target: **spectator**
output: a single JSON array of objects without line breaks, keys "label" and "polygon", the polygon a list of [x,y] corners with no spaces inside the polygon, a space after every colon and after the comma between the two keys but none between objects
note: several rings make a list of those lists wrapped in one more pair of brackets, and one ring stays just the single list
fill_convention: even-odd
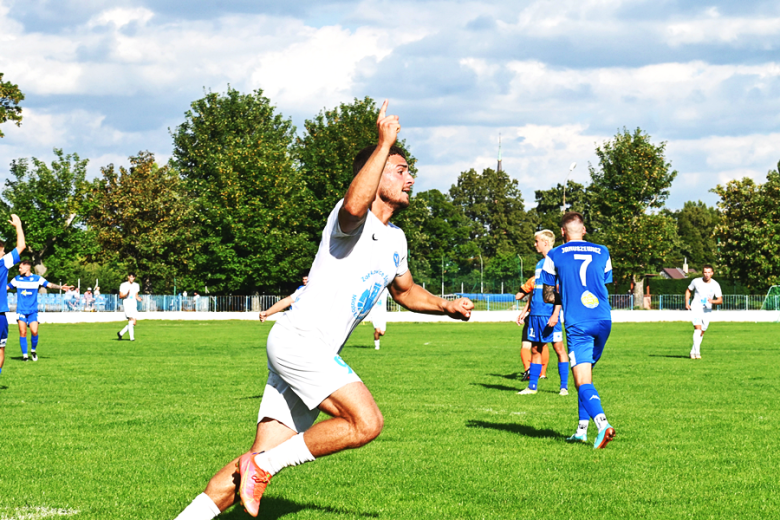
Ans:
[{"label": "spectator", "polygon": [[95,299],[92,292],[92,288],[88,287],[87,291],[83,294],[84,300],[84,311],[94,311],[94,303]]}]

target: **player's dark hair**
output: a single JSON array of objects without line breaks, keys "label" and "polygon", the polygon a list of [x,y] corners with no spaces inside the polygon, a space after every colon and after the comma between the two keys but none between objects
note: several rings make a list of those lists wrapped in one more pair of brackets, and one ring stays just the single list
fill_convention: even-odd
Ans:
[{"label": "player's dark hair", "polygon": [[714,272],[714,270],[713,266],[709,264],[706,264],[702,266],[702,272],[704,269],[708,269],[708,268]]},{"label": "player's dark hair", "polygon": [[[369,145],[362,149],[355,157],[353,164],[353,177],[357,175],[364,166],[377,147],[377,145]],[[405,160],[407,159],[404,151],[400,147],[393,145],[390,149],[388,156],[397,155],[401,156]]]},{"label": "player's dark hair", "polygon": [[18,264],[23,265],[28,265],[32,267],[32,262],[29,260],[23,260]]},{"label": "player's dark hair", "polygon": [[130,276],[137,277],[135,273],[133,272],[129,272],[128,274],[128,278]]},{"label": "player's dark hair", "polygon": [[584,219],[582,215],[578,212],[572,211],[572,212],[565,213],[561,219],[561,228],[565,228],[568,223],[575,221],[579,221],[580,223],[584,224]]}]

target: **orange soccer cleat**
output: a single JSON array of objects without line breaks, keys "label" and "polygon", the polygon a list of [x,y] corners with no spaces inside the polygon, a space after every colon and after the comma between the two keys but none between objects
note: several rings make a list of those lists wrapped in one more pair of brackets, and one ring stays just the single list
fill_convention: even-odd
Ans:
[{"label": "orange soccer cleat", "polygon": [[254,517],[258,516],[260,501],[267,486],[271,479],[272,475],[259,467],[255,463],[254,458],[257,453],[247,453],[240,457],[237,465],[241,478],[239,489],[239,493],[240,499],[247,513]]}]

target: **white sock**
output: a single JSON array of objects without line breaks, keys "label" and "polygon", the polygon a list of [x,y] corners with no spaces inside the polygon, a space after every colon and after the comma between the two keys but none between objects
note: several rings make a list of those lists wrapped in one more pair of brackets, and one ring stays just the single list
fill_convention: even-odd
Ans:
[{"label": "white sock", "polygon": [[588,429],[589,425],[589,420],[580,420],[578,424],[578,427],[576,433],[578,435],[587,434]]},{"label": "white sock", "polygon": [[129,327],[129,325],[127,325],[119,332],[120,336],[122,336],[128,331]]},{"label": "white sock", "polygon": [[703,335],[701,331],[699,330],[695,330],[694,334],[693,343],[694,341],[693,349],[693,353],[696,355],[700,355],[700,347],[703,339]]},{"label": "white sock", "polygon": [[594,419],[594,421],[597,427],[599,432],[600,432],[609,424],[606,418],[605,414],[598,414]]},{"label": "white sock", "polygon": [[204,493],[202,493],[195,498],[191,503],[175,520],[211,520],[220,514],[220,510],[210,497]]},{"label": "white sock", "polygon": [[374,341],[375,345],[375,349],[380,349],[380,340],[376,340]]},{"label": "white sock", "polygon": [[130,340],[134,340],[134,325],[129,323],[128,328],[130,339]]},{"label": "white sock", "polygon": [[300,433],[282,444],[266,452],[261,453],[255,456],[255,463],[262,469],[273,475],[274,475],[284,468],[315,460],[314,456],[310,452],[304,441],[304,434]]}]

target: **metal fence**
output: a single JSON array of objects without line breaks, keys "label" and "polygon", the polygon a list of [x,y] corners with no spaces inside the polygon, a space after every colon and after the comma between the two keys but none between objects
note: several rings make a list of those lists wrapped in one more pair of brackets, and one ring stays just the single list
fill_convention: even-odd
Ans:
[{"label": "metal fence", "polygon": [[[142,295],[138,307],[141,312],[259,312],[268,309],[283,297],[275,295],[237,296],[233,295],[221,296]],[[77,298],[66,298],[60,294],[38,294],[38,312],[108,312],[123,311],[122,301],[115,294],[101,295],[94,298],[86,298],[82,295]],[[644,296],[641,302],[635,300],[633,294],[611,294],[608,299],[613,310],[685,310],[685,296],[680,294]],[[723,295],[724,303],[714,310],[780,310],[780,295]],[[475,310],[490,311],[521,310],[526,300],[516,301],[513,294],[473,294],[464,294],[474,302]],[[398,312],[406,311],[400,305],[389,297],[387,301],[387,311]],[[16,310],[16,293],[8,293],[8,301],[11,312]],[[462,295],[458,293],[445,295],[444,299],[453,300]]]}]

